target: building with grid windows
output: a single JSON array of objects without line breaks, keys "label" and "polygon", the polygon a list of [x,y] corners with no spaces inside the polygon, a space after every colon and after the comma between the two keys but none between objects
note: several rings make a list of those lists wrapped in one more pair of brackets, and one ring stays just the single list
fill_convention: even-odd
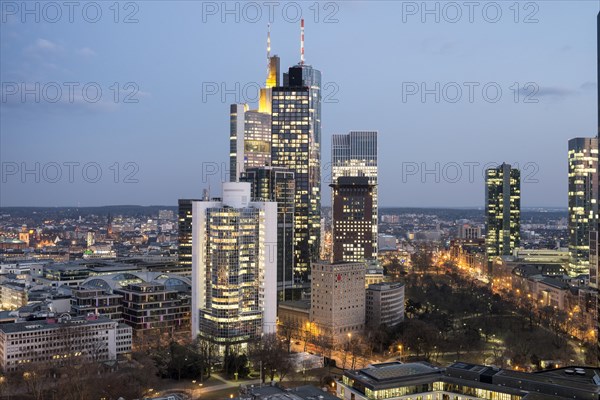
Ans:
[{"label": "building with grid windows", "polygon": [[362,332],[365,322],[365,263],[332,262],[317,262],[312,264],[310,323],[312,334],[328,337],[338,343],[346,342],[352,334]]},{"label": "building with grid windows", "polygon": [[282,300],[294,298],[293,272],[294,258],[293,249],[295,181],[293,172],[284,168],[278,167],[267,166],[247,169],[240,177],[240,182],[251,182],[251,198],[256,201],[277,201],[277,283],[278,299]]},{"label": "building with grid windows", "polygon": [[238,181],[240,175],[248,168],[264,166],[270,164],[271,156],[271,114],[254,110],[249,110],[248,104],[232,104],[230,108],[230,182]]},{"label": "building with grid windows", "polygon": [[486,251],[489,260],[498,256],[511,255],[513,250],[520,245],[520,171],[505,163],[495,168],[486,169],[486,190],[485,194],[486,218]]},{"label": "building with grid windows", "polygon": [[369,184],[373,187],[372,192],[373,201],[372,214],[373,221],[372,226],[373,234],[372,255],[368,258],[377,258],[378,218],[377,183],[378,168],[377,163],[377,131],[352,131],[347,134],[336,134],[332,135],[332,148],[331,183],[334,185],[339,177],[367,177]]},{"label": "building with grid windows", "polygon": [[183,270],[191,270],[192,260],[192,242],[192,202],[198,200],[190,199],[179,199],[178,204],[178,266]]},{"label": "building with grid windows", "polygon": [[437,367],[425,362],[402,363],[398,361],[371,365],[363,369],[346,371],[337,385],[337,397],[344,400],[386,399],[405,400],[425,399],[430,400],[554,400],[567,399],[594,400],[600,397],[600,370],[589,367],[568,367],[531,373],[516,371],[489,366],[472,364],[463,362],[456,362],[447,367]]},{"label": "building with grid windows", "polygon": [[114,293],[122,297],[123,307],[123,319],[125,323],[133,327],[135,334],[139,335],[148,330],[155,330],[167,332],[189,330],[190,322],[190,309],[191,299],[189,295],[166,287],[164,283],[154,282],[132,283],[119,289],[115,289]]},{"label": "building with grid windows", "polygon": [[589,273],[589,259],[590,255],[589,236],[590,230],[594,229],[598,212],[597,200],[598,194],[598,178],[597,174],[598,152],[598,138],[575,138],[568,141],[568,205],[569,217],[568,221],[569,237],[569,266],[568,271],[570,275],[575,276]]},{"label": "building with grid windows", "polygon": [[283,78],[283,86],[272,87],[272,123],[271,162],[273,166],[286,168],[294,172],[296,189],[295,195],[294,238],[294,278],[297,283],[307,282],[310,271],[310,262],[319,259],[321,222],[321,72],[308,65],[301,63],[290,68]]},{"label": "building with grid windows", "polygon": [[258,109],[250,110],[248,104],[231,104],[230,109],[230,160],[229,181],[234,182],[239,180],[241,174],[250,168],[263,167],[271,164],[271,120],[272,88],[280,85],[280,60],[278,56],[272,56],[268,53],[267,58],[268,62],[267,75],[264,88],[260,88],[259,95]]},{"label": "building with grid windows", "polygon": [[405,290],[404,283],[399,282],[395,283],[383,282],[369,285],[366,291],[366,324],[372,328],[378,328],[382,325],[390,327],[397,325],[404,320],[405,306],[404,302],[405,298]]},{"label": "building with grid windows", "polygon": [[193,203],[192,323],[192,337],[201,336],[223,347],[230,344],[243,343],[259,338],[261,334],[275,332],[276,326],[277,296],[277,202],[251,201],[251,184],[247,182],[225,182],[223,186],[223,195],[221,201],[198,201]]},{"label": "building with grid windows", "polygon": [[373,188],[367,177],[342,176],[337,179],[336,183],[332,184],[333,212],[333,252],[332,257],[334,262],[342,261],[351,262],[364,262],[373,258],[374,252],[374,244],[377,240],[373,231]]},{"label": "building with grid windows", "polygon": [[15,371],[23,367],[30,367],[35,364],[48,363],[75,365],[79,360],[103,362],[117,359],[117,355],[131,352],[131,328],[109,319],[93,315],[85,317],[72,318],[68,314],[58,317],[50,317],[46,320],[38,321],[19,322],[0,325],[0,366],[4,372]]}]

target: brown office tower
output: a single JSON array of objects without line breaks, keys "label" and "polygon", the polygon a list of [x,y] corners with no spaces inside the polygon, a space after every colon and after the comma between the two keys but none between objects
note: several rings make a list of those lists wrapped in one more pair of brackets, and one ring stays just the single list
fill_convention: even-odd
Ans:
[{"label": "brown office tower", "polygon": [[373,251],[373,185],[369,184],[368,177],[339,177],[336,183],[332,184],[333,208],[333,262],[362,262],[372,257]]}]

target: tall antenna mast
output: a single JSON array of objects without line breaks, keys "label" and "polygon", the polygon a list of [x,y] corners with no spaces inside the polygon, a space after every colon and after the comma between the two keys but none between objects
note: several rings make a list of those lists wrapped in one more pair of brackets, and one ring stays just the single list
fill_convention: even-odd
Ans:
[{"label": "tall antenna mast", "polygon": [[270,22],[268,25],[267,46],[267,59],[270,59],[271,44],[270,33]]},{"label": "tall antenna mast", "polygon": [[304,19],[301,19],[301,59],[300,64],[303,65],[305,60],[304,59]]},{"label": "tall antenna mast", "polygon": [[271,48],[270,29],[270,22],[268,25],[267,45],[267,79],[268,81],[270,70],[270,54]]}]

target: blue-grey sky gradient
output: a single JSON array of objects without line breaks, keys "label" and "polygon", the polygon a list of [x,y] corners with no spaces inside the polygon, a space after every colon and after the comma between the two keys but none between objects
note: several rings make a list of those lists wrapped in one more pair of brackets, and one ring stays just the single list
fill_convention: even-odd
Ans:
[{"label": "blue-grey sky gradient", "polygon": [[[514,2],[499,2],[503,17],[493,24],[494,10],[481,1],[469,21],[468,8],[458,1],[463,15],[454,24],[455,11],[433,1],[425,3],[432,9],[440,6],[439,23],[433,14],[423,14],[423,2],[348,1],[316,3],[320,14],[315,22],[315,2],[298,2],[306,20],[306,62],[321,70],[327,87],[322,112],[324,178],[328,176],[331,134],[359,130],[379,130],[379,193],[381,206],[406,206],[441,207],[482,206],[484,201],[483,170],[485,163],[517,163],[523,169],[522,206],[567,206],[567,140],[573,137],[596,135],[596,20],[598,1],[520,1],[516,17]],[[139,1],[133,6],[121,1],[117,17],[112,2],[99,2],[103,14],[95,24],[85,20],[81,7],[75,9],[71,24],[66,7],[57,23],[48,8],[37,23],[31,15],[3,6],[0,30],[2,98],[0,114],[0,159],[4,171],[0,185],[0,206],[89,206],[114,204],[175,205],[178,198],[199,197],[209,182],[213,196],[219,194],[221,177],[229,173],[212,172],[229,164],[229,104],[253,95],[253,82],[264,82],[266,67],[266,35],[269,8],[260,2],[262,17],[240,3],[226,3],[235,13],[221,15],[222,2],[170,1]],[[277,3],[271,30],[272,53],[280,55],[282,71],[299,61],[299,25],[290,6],[286,18],[282,10],[286,3]],[[441,87],[454,81],[462,87],[462,98],[454,103],[455,85],[450,83],[436,104],[434,94],[408,96],[406,90],[424,85],[431,89],[438,81]],[[32,93],[24,98],[11,92],[25,83],[31,88],[37,82],[47,89],[37,104]],[[81,87],[92,81],[102,88],[100,101],[92,103],[82,95]],[[481,88],[488,82],[502,89],[502,97],[495,103],[485,99]],[[224,85],[234,90],[237,81],[241,90],[226,96],[206,94],[207,88]],[[52,81],[64,88],[57,102],[47,101],[56,95]],[[39,172],[21,176],[22,167],[32,168],[39,162]],[[467,82],[475,82],[473,102],[469,102]],[[65,82],[78,82],[71,100]],[[324,204],[329,204],[328,182],[323,182]],[[135,92],[136,103],[125,102],[124,96]],[[87,20],[95,19],[93,10],[87,8]],[[538,103],[523,103],[528,94]],[[115,81],[119,87],[119,100],[115,101]],[[62,167],[60,180],[56,175],[56,165]],[[87,164],[87,175],[82,177],[82,166]],[[74,174],[69,181],[69,161]],[[421,174],[423,168],[438,172]],[[139,22],[123,23],[126,18]]]}]

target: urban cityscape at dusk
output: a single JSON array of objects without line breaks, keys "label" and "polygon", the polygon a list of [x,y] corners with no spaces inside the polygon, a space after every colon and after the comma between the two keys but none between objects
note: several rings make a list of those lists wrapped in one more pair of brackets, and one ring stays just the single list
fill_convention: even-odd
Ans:
[{"label": "urban cityscape at dusk", "polygon": [[598,147],[600,121],[600,1],[266,1],[0,1],[0,400],[190,400],[194,399],[291,400],[509,400],[600,399],[599,278],[600,251]]}]

